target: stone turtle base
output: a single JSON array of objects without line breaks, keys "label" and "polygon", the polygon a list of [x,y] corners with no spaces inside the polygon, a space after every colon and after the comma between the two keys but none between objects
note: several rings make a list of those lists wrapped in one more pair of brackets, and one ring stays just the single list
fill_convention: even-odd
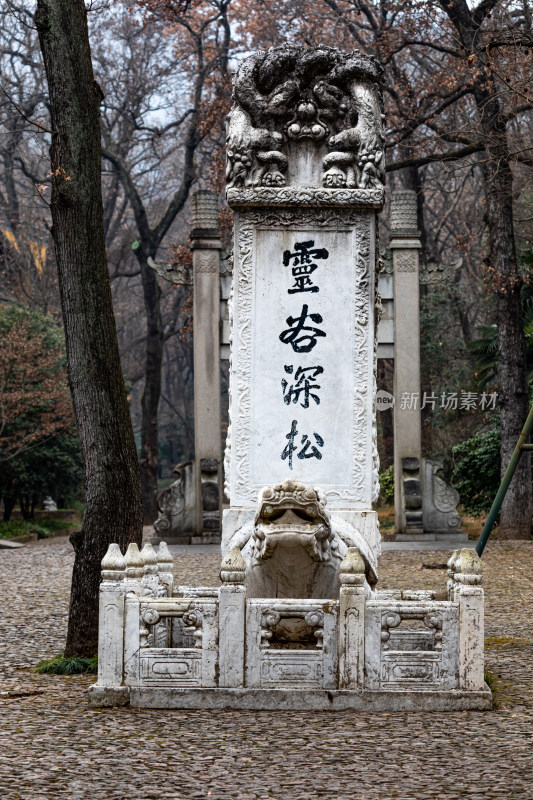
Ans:
[{"label": "stone turtle base", "polygon": [[350,710],[362,712],[448,712],[466,710],[492,710],[492,695],[488,685],[481,691],[450,690],[446,691],[360,691],[343,690],[247,689],[194,688],[180,689],[165,687],[104,687],[94,684],[89,689],[89,704],[94,707],[112,707],[128,705],[135,707],[157,709],[221,709],[278,711],[341,711]]}]

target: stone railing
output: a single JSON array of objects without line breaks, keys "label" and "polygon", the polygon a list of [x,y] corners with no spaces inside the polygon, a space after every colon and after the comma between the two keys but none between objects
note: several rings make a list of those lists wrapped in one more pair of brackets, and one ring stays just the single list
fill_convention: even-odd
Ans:
[{"label": "stone railing", "polygon": [[344,708],[386,710],[438,710],[490,707],[490,693],[483,679],[483,598],[481,562],[474,550],[456,550],[449,562],[448,600],[439,600],[432,591],[371,591],[365,580],[365,564],[357,548],[350,548],[339,569],[341,587],[338,599],[246,598],[245,563],[238,547],[228,553],[221,564],[221,587],[173,587],[172,556],[163,542],[156,552],[149,543],[140,551],[132,544],[124,556],[114,543],[102,562],[98,682],[89,689],[92,705],[131,705],[149,707]]}]

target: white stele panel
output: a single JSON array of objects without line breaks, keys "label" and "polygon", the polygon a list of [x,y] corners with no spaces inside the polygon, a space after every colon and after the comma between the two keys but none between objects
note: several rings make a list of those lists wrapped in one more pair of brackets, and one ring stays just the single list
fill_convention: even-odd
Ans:
[{"label": "white stele panel", "polygon": [[[282,231],[257,230],[255,253],[255,316],[252,415],[252,482],[258,486],[293,478],[306,484],[323,487],[349,487],[353,429],[351,423],[354,385],[351,368],[354,347],[355,239],[353,231],[317,231],[301,228]],[[283,253],[291,254],[288,265],[283,263]]]},{"label": "white stele panel", "polygon": [[239,260],[235,269],[232,380],[231,496],[233,505],[255,505],[257,493],[263,486],[294,479],[327,491],[329,508],[366,508],[370,507],[374,472],[372,417],[374,338],[374,292],[370,278],[373,253],[373,212],[353,212],[317,215],[299,222],[295,214],[277,215],[282,224],[270,225],[261,213],[253,212],[237,222],[240,228]]}]

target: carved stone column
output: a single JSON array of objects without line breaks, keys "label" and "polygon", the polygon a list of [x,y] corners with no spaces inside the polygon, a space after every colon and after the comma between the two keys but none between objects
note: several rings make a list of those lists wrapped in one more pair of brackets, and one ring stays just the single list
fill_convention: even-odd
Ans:
[{"label": "carved stone column", "polygon": [[364,587],[365,577],[365,564],[357,548],[350,548],[339,569],[341,585],[339,607],[338,643],[339,651],[339,689],[364,689],[365,638],[365,610],[366,592]]},{"label": "carved stone column", "polygon": [[129,700],[129,687],[123,686],[124,674],[124,582],[126,562],[117,543],[109,544],[108,550],[102,561],[102,580],[100,586],[99,615],[98,672],[98,681],[90,687],[89,693],[92,701],[95,705],[102,703],[106,705],[125,705]]},{"label": "carved stone column", "polygon": [[417,226],[416,192],[411,190],[393,191],[391,202],[391,249],[394,281],[394,398],[394,440],[395,508],[396,534],[398,540],[447,538],[466,542],[467,536],[461,529],[461,520],[455,509],[460,500],[456,490],[437,475],[443,464],[422,459],[421,436],[421,406],[424,398],[421,391],[420,354],[419,284],[437,282],[459,266],[461,261],[446,267],[432,264],[422,269],[420,262],[421,243]]},{"label": "carved stone column", "polygon": [[191,236],[193,254],[194,296],[193,316],[194,324],[194,391],[196,508],[196,536],[205,540],[215,536],[219,542],[222,477],[221,472],[220,381],[219,328],[220,324],[220,257],[221,243],[218,222],[218,202],[216,193],[212,191],[199,191],[192,196],[193,222]]},{"label": "carved stone column", "polygon": [[449,589],[452,600],[459,603],[459,657],[458,661],[459,689],[477,691],[484,689],[484,594],[482,586],[483,582],[483,565],[475,549],[466,548],[454,551],[448,563],[448,573],[451,579]]},{"label": "carved stone column", "polygon": [[394,365],[394,443],[395,509],[396,533],[399,537],[423,534],[422,509],[420,378],[419,268],[420,234],[417,228],[416,192],[411,190],[401,190],[392,192],[391,205],[391,237],[390,248],[392,252],[394,283],[395,360]]}]

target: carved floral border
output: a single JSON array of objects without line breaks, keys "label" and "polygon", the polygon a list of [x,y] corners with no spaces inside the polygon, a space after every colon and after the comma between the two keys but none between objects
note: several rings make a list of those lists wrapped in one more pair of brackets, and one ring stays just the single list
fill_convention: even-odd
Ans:
[{"label": "carved floral border", "polygon": [[384,189],[380,188],[364,189],[329,189],[317,187],[260,187],[246,188],[232,187],[227,190],[227,201],[230,206],[240,206],[267,205],[325,207],[366,208],[382,209],[384,201]]}]

